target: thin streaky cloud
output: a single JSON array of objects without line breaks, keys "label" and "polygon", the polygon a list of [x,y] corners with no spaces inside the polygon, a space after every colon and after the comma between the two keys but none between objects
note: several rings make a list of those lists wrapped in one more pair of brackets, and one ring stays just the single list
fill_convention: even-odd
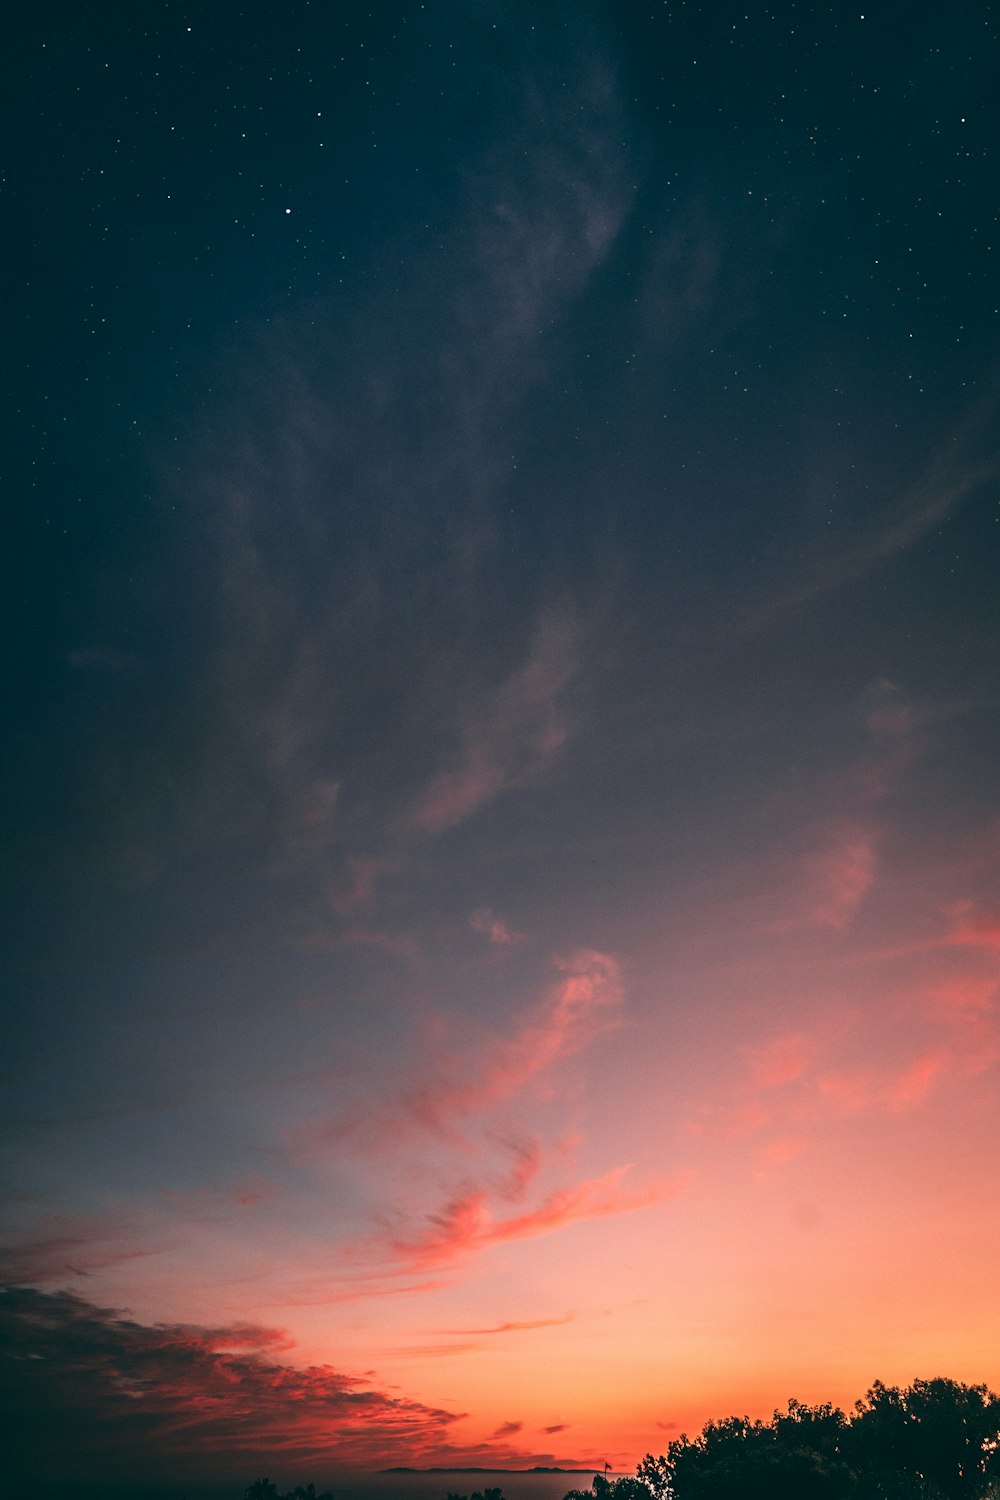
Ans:
[{"label": "thin streaky cloud", "polygon": [[543,1236],[585,1220],[605,1218],[635,1212],[677,1195],[687,1183],[683,1176],[630,1192],[621,1185],[630,1167],[624,1165],[601,1176],[556,1191],[533,1210],[505,1219],[494,1220],[485,1191],[473,1188],[452,1201],[439,1213],[431,1216],[423,1232],[411,1237],[397,1236],[390,1241],[389,1251],[399,1264],[416,1270],[446,1265],[504,1243]]},{"label": "thin streaky cloud", "polygon": [[442,1336],[468,1337],[479,1336],[489,1336],[536,1330],[543,1328],[563,1326],[575,1320],[576,1312],[570,1312],[560,1317],[523,1321],[510,1321],[490,1326],[471,1328],[447,1329],[441,1331]]},{"label": "thin streaky cloud", "polygon": [[496,1428],[490,1436],[490,1440],[498,1440],[508,1438],[514,1436],[523,1430],[524,1423],[520,1421],[506,1421]]},{"label": "thin streaky cloud", "polygon": [[876,876],[877,833],[859,824],[848,824],[837,832],[826,849],[811,858],[808,873],[814,892],[806,912],[806,918],[811,924],[842,929],[848,925],[873,887]]},{"label": "thin streaky cloud", "polygon": [[[533,1084],[551,1081],[556,1066],[584,1051],[601,1036],[620,1025],[624,991],[618,963],[614,956],[591,949],[581,949],[552,961],[557,977],[549,986],[542,1001],[513,1021],[508,1036],[478,1032],[458,1045],[436,1044],[437,1055],[429,1058],[417,1080],[404,1085],[386,1101],[359,1100],[331,1116],[321,1116],[286,1132],[287,1149],[308,1154],[340,1147],[386,1155],[412,1144],[415,1123],[457,1146],[463,1141],[462,1130],[470,1122],[485,1122],[490,1114]],[[513,1141],[503,1135],[499,1143],[514,1158],[501,1190],[506,1197],[517,1198],[539,1170],[541,1146],[537,1141]],[[405,958],[408,950],[393,946],[386,951]]]},{"label": "thin streaky cloud", "polygon": [[816,1047],[815,1040],[799,1032],[776,1037],[762,1045],[745,1049],[751,1074],[751,1086],[760,1090],[769,1091],[801,1079],[815,1058]]},{"label": "thin streaky cloud", "polygon": [[408,1112],[423,1123],[437,1130],[452,1128],[461,1119],[483,1112],[513,1097],[531,1081],[548,1072],[557,1062],[586,1048],[599,1036],[618,1023],[623,991],[619,967],[613,956],[592,950],[582,950],[553,962],[562,977],[552,986],[545,1009],[522,1022],[510,1039],[496,1038],[486,1049],[480,1044],[473,1056],[448,1060],[440,1075],[407,1095]]},{"label": "thin streaky cloud", "polygon": [[844,548],[817,562],[805,580],[774,596],[742,620],[740,629],[765,629],[778,623],[786,614],[818,600],[869,574],[883,563],[912,548],[935,528],[947,521],[1000,474],[1000,457],[992,444],[987,457],[971,458],[970,449],[995,420],[995,403],[981,403],[962,424],[912,487],[898,500],[872,512],[878,517],[867,537],[855,545]]},{"label": "thin streaky cloud", "polygon": [[459,745],[451,766],[434,777],[420,797],[411,815],[415,827],[427,833],[438,834],[460,823],[506,791],[531,784],[547,770],[567,742],[570,730],[564,695],[579,669],[577,630],[569,616],[552,614],[542,619],[526,660],[496,689],[467,714],[459,732]]}]

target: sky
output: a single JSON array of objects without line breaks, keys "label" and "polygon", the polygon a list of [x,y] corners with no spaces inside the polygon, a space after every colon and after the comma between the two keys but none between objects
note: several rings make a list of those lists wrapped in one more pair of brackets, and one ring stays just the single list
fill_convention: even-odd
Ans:
[{"label": "sky", "polygon": [[983,5],[467,0],[149,4],[21,7],[6,60],[5,249],[8,288],[5,584],[3,1049],[0,1064],[1,1313],[8,1462],[41,1483],[245,1485],[264,1465],[286,1484],[397,1465],[628,1466],[712,1417],[828,1398],[847,1407],[874,1382],[938,1376],[1000,1384],[998,1129],[1000,1122],[1000,531],[997,12]]}]

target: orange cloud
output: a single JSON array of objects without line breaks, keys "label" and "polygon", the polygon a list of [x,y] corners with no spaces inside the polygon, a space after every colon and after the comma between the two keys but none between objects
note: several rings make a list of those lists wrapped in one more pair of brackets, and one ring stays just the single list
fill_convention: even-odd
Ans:
[{"label": "orange cloud", "polygon": [[450,1336],[490,1336],[566,1325],[575,1320],[576,1314],[571,1312],[561,1317],[526,1321],[510,1321],[486,1327],[467,1329],[444,1330]]}]

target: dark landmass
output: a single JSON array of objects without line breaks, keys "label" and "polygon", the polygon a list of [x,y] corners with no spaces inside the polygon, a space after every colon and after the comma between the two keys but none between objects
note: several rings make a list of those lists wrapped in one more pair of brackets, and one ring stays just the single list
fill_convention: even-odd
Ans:
[{"label": "dark landmass", "polygon": [[563,1468],[559,1466],[536,1466],[529,1468],[463,1467],[442,1467],[416,1468],[405,1466],[396,1466],[376,1472],[382,1474],[408,1473],[413,1474],[524,1474],[545,1473],[578,1475],[583,1474],[590,1474],[594,1472],[594,1465],[583,1468]]}]

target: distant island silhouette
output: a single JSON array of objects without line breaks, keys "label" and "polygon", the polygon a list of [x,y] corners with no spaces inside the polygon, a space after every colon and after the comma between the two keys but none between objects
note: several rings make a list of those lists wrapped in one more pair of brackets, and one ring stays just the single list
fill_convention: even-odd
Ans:
[{"label": "distant island silhouette", "polygon": [[377,1471],[380,1474],[395,1474],[399,1473],[420,1474],[530,1474],[539,1473],[579,1475],[593,1473],[593,1465],[580,1468],[565,1468],[561,1466],[545,1466],[538,1465],[528,1468],[509,1468],[476,1466],[442,1467],[437,1466],[422,1468],[407,1466],[395,1466]]}]

